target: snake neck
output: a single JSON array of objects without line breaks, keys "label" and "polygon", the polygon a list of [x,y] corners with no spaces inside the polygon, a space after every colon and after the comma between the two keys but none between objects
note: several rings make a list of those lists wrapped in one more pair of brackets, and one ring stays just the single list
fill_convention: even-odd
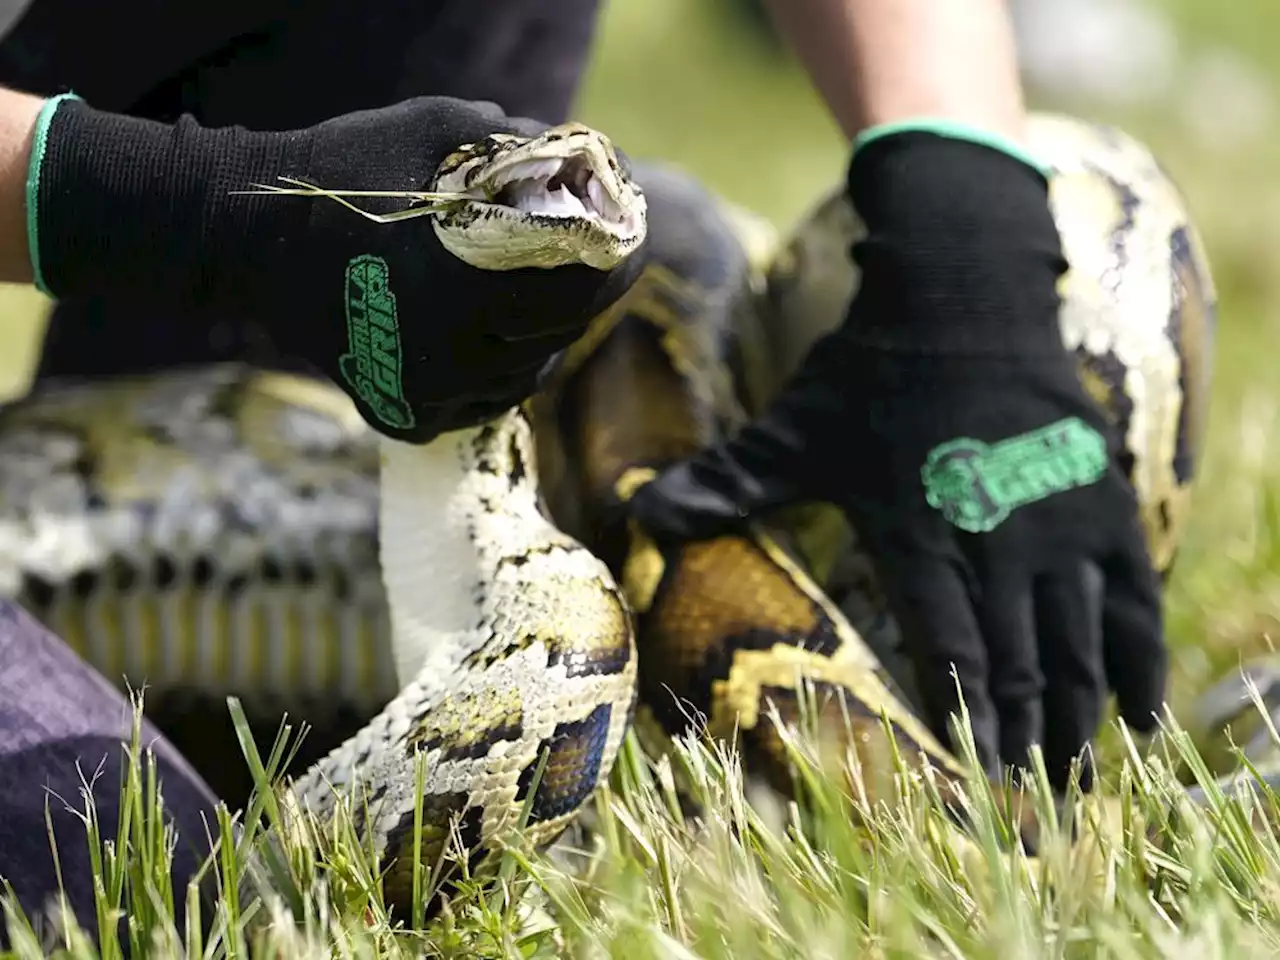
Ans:
[{"label": "snake neck", "polygon": [[[322,808],[329,803],[328,785],[351,784],[359,767],[388,745],[399,741],[415,721],[447,697],[450,689],[466,673],[466,660],[483,649],[496,633],[487,601],[495,573],[494,524],[521,526],[524,501],[536,505],[536,480],[532,472],[532,438],[525,418],[517,408],[486,425],[447,433],[425,445],[414,445],[380,437],[379,551],[381,571],[390,617],[392,652],[400,692],[367,726],[297,779],[296,792]],[[377,784],[396,778],[395,770],[367,770]]]},{"label": "snake neck", "polygon": [[[401,691],[369,724],[294,781],[293,797],[319,814],[333,806],[334,791],[362,781],[381,808],[366,826],[379,850],[387,845],[400,853],[414,803],[413,752],[423,748],[428,759],[427,789],[437,800],[478,810],[485,837],[508,820],[524,771],[531,773],[542,749],[569,751],[565,764],[611,766],[627,722],[636,669],[635,649],[626,608],[601,561],[550,523],[540,509],[532,432],[523,412],[517,408],[481,428],[451,433],[424,447],[382,441],[381,559]],[[534,808],[544,830],[557,831],[565,815],[558,799],[550,808]]]},{"label": "snake neck", "polygon": [[489,639],[492,631],[482,614],[486,588],[494,573],[488,528],[496,524],[517,527],[526,519],[518,514],[538,510],[531,430],[521,411],[515,408],[487,425],[447,433],[426,445],[412,445],[385,438],[381,440],[380,561],[390,611],[393,657],[400,686],[432,674],[445,677]]}]

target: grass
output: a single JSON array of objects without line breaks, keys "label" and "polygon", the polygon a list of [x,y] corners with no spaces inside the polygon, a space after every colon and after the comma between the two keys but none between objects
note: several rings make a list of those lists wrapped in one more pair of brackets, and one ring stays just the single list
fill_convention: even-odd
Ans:
[{"label": "grass", "polygon": [[[1040,769],[1025,797],[1046,826],[1035,861],[1005,842],[1011,827],[984,781],[969,783],[966,802],[972,829],[963,843],[926,777],[897,766],[892,800],[874,802],[820,774],[803,730],[787,737],[797,791],[793,804],[751,803],[738,757],[729,746],[689,738],[655,761],[628,739],[607,786],[593,799],[590,846],[565,844],[541,854],[525,847],[519,829],[509,833],[496,871],[485,884],[463,874],[446,910],[425,925],[388,915],[373,862],[354,834],[348,809],[340,807],[332,822],[283,819],[271,788],[288,738],[264,761],[245,744],[260,788],[241,817],[219,808],[203,898],[196,887],[174,889],[168,869],[173,838],[163,823],[162,788],[135,726],[115,843],[107,839],[87,797],[83,810],[98,892],[97,929],[85,932],[68,920],[38,932],[3,894],[0,903],[18,959],[57,953],[74,958],[135,956],[550,957],[702,958],[1017,957],[1265,957],[1280,951],[1280,797],[1263,788],[1218,790],[1184,733],[1171,720],[1167,734],[1145,753],[1126,739],[1117,788],[1106,797],[1055,804]],[[1209,796],[1203,807],[1183,803],[1173,769],[1187,765]],[[264,863],[275,863],[268,886],[243,883]],[[424,871],[419,889],[430,892],[442,874]],[[179,897],[188,909],[181,929],[172,918]]]},{"label": "grass", "polygon": [[[1082,816],[1105,817],[1106,829],[1085,827],[1074,847],[1053,830],[1037,863],[996,844],[1002,826],[991,797],[974,784],[975,842],[962,848],[924,781],[903,777],[899,803],[868,806],[813,773],[802,737],[793,747],[806,801],[801,807],[750,806],[733,751],[692,742],[656,763],[630,743],[595,808],[594,846],[589,855],[535,855],[514,841],[496,885],[464,884],[445,914],[425,930],[397,928],[389,919],[369,860],[343,821],[279,834],[288,871],[264,899],[230,895],[275,814],[268,787],[282,754],[258,761],[261,791],[236,822],[226,810],[209,829],[220,844],[206,876],[215,893],[207,904],[167,878],[171,843],[158,812],[164,788],[136,740],[119,824],[101,825],[87,799],[81,808],[100,879],[98,930],[55,927],[50,937],[70,956],[167,955],[384,956],[867,957],[1263,957],[1280,953],[1280,844],[1270,825],[1277,798],[1268,791],[1220,795],[1185,732],[1174,721],[1158,749],[1142,755],[1113,727],[1101,747],[1111,775],[1103,804],[1081,804]],[[1280,451],[1271,440],[1280,410],[1273,358],[1280,354],[1280,216],[1280,134],[1272,127],[1245,143],[1194,136],[1180,116],[1197,83],[1190,72],[1167,100],[1141,109],[1033,100],[1118,123],[1151,144],[1184,188],[1205,237],[1222,297],[1210,435],[1190,527],[1167,598],[1175,717],[1207,682],[1269,646],[1280,629]],[[616,0],[609,5],[578,113],[637,155],[659,155],[685,166],[723,194],[787,228],[840,175],[845,147],[797,68],[731,12],[732,0]],[[1180,28],[1184,61],[1223,46],[1247,55],[1274,87],[1280,76],[1280,6],[1163,0]],[[45,302],[29,288],[0,287],[0,396],[21,393],[29,377]],[[4,911],[17,956],[41,956],[46,946],[8,903]],[[1177,770],[1190,770],[1210,795],[1204,809],[1177,804]],[[678,771],[703,809],[696,821],[681,812],[669,786]],[[170,918],[179,901],[212,926],[173,928]]]}]

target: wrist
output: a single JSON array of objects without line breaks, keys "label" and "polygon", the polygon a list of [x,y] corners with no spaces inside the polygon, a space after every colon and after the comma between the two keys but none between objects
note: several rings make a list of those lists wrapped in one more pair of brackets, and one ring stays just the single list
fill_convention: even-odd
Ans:
[{"label": "wrist", "polygon": [[40,97],[0,88],[0,282],[27,283],[33,279],[26,224],[26,197],[27,175],[38,117],[46,100]]},{"label": "wrist", "polygon": [[253,132],[238,128],[203,128],[187,115],[172,125],[100,111],[73,97],[46,107],[33,139],[27,190],[27,234],[36,282],[50,296],[122,295],[184,302],[201,300],[218,280],[224,254],[237,256],[245,266],[253,266],[257,252],[241,241],[257,232],[278,236],[288,234],[287,218],[298,216],[298,206],[263,203],[266,198],[229,196],[254,181],[271,182],[307,143],[305,135]]}]

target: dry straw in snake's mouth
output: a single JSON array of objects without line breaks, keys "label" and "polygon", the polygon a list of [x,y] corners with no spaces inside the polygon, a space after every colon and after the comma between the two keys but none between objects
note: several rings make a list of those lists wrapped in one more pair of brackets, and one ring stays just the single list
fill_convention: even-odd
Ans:
[{"label": "dry straw in snake's mouth", "polygon": [[[606,137],[580,124],[570,123],[550,128],[534,138],[498,133],[459,148],[440,163],[430,190],[361,190],[321,186],[282,177],[287,186],[252,184],[252,189],[233,193],[330,198],[372,221],[386,224],[431,215],[434,230],[444,247],[464,262],[483,270],[508,270],[532,267],[551,269],[579,263],[609,271],[642,245],[647,233],[647,206],[643,193]],[[351,199],[361,197],[400,198],[411,202],[407,208],[388,214],[376,214],[359,208]]]}]

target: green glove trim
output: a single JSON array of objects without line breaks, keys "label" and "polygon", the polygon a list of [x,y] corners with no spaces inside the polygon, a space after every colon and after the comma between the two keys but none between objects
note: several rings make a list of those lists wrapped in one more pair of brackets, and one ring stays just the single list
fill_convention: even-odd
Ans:
[{"label": "green glove trim", "polygon": [[975,126],[940,118],[922,117],[877,125],[864,129],[854,140],[854,154],[869,143],[893,134],[911,132],[921,132],[968,141],[1000,151],[1030,166],[1047,179],[1051,177],[1051,168],[1022,147],[1002,136]]},{"label": "green glove trim", "polygon": [[47,147],[48,133],[54,115],[61,104],[68,100],[80,100],[76,94],[69,92],[54,97],[46,101],[37,117],[34,132],[25,192],[27,237],[34,284],[39,291],[47,296],[51,294],[44,281],[40,258],[38,231],[38,200],[41,169]]}]

